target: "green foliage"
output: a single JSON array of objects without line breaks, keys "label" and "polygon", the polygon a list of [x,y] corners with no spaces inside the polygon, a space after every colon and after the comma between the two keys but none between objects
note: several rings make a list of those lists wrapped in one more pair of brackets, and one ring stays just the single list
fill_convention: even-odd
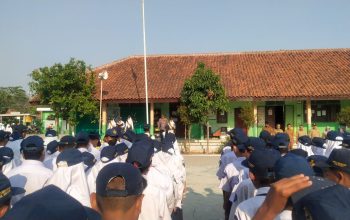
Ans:
[{"label": "green foliage", "polygon": [[61,117],[66,120],[72,125],[75,125],[79,119],[85,116],[92,116],[97,118],[98,112],[98,106],[93,97],[94,91],[95,91],[94,74],[90,66],[87,66],[84,61],[72,59],[66,64],[57,63],[50,67],[44,67],[33,71],[30,75],[32,80],[29,84],[32,92],[40,97],[41,104],[45,104],[50,105],[54,112],[56,117]]},{"label": "green foliage", "polygon": [[25,90],[21,87],[17,86],[18,87],[0,87],[0,113],[5,113],[10,109],[21,112],[25,112],[27,111],[29,106],[28,103],[29,98],[26,94]]},{"label": "green foliage", "polygon": [[337,117],[337,122],[338,120],[339,124],[345,125],[349,127],[350,125],[350,107],[348,107],[341,109],[341,110]]},{"label": "green foliage", "polygon": [[205,124],[208,120],[208,116],[211,112],[215,112],[218,110],[227,111],[228,107],[228,100],[225,94],[224,88],[220,82],[220,77],[216,74],[210,69],[205,67],[204,63],[199,63],[197,68],[191,78],[187,79],[184,84],[181,94],[181,102],[188,110],[188,114],[190,119],[192,123],[200,123]]},{"label": "green foliage", "polygon": [[248,129],[254,125],[255,121],[254,113],[254,109],[253,109],[252,105],[244,105],[241,110],[241,112],[239,116],[242,120],[244,124]]},{"label": "green foliage", "polygon": [[179,113],[180,121],[185,125],[190,125],[191,123],[191,119],[189,115],[189,109],[184,105],[180,105],[178,109],[177,108],[178,115]]}]

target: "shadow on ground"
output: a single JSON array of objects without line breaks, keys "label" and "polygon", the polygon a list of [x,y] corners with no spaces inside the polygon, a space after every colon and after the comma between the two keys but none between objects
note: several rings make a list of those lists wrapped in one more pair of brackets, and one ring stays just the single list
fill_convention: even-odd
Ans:
[{"label": "shadow on ground", "polygon": [[205,188],[203,193],[199,193],[195,192],[192,188],[188,188],[188,192],[186,198],[184,202],[183,211],[185,220],[219,220],[224,219],[222,205],[222,195],[216,193],[210,188]]}]

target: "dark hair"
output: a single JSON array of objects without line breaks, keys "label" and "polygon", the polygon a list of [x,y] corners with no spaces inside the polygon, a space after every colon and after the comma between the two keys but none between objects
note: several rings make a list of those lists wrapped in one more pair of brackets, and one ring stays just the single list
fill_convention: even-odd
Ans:
[{"label": "dark hair", "polygon": [[87,148],[88,147],[88,143],[78,143],[76,146],[76,148]]},{"label": "dark hair", "polygon": [[108,143],[111,147],[112,146],[116,145],[117,141],[117,138],[113,137],[111,137],[109,138],[113,138],[112,139],[108,141]]},{"label": "dark hair", "polygon": [[291,125],[292,124],[288,123],[287,126]]},{"label": "dark hair", "polygon": [[29,151],[23,150],[23,153],[22,151],[24,159],[29,160],[40,160],[40,159],[42,156],[43,150],[37,151]]},{"label": "dark hair", "polygon": [[252,172],[256,178],[259,183],[261,187],[267,186],[271,186],[269,185],[275,182],[275,176],[273,170],[274,169],[269,169],[267,173],[267,175],[263,176],[263,177],[256,174],[256,172],[254,170],[250,169],[250,172]]},{"label": "dark hair", "polygon": [[72,148],[73,148],[77,145],[73,144],[66,144],[62,145],[58,145],[58,148],[61,150]]}]

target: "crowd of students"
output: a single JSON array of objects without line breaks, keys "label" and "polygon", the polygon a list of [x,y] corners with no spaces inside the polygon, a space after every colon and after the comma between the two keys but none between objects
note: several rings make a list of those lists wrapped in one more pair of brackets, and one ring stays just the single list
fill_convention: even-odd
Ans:
[{"label": "crowd of students", "polygon": [[145,125],[145,134],[135,134],[132,130],[115,127],[107,130],[103,140],[95,133],[81,132],[74,136],[65,136],[58,138],[55,130],[49,129],[46,133],[44,139],[39,136],[26,136],[26,127],[19,125],[14,128],[11,134],[0,129],[0,204],[0,219],[23,220],[71,219],[78,220],[94,219],[113,220],[117,219],[124,220],[161,220],[182,219],[182,204],[184,196],[186,181],[186,170],[174,132],[169,127],[159,140],[150,139],[149,126]]},{"label": "crowd of students", "polygon": [[265,128],[258,137],[248,137],[241,128],[235,128],[228,132],[230,139],[224,148],[221,156],[219,168],[216,174],[220,182],[219,186],[223,192],[223,206],[225,214],[225,220],[244,220],[253,219],[258,220],[281,219],[285,220],[294,219],[350,219],[350,193],[348,189],[350,185],[350,134],[346,132],[327,131],[326,138],[317,137],[311,138],[307,135],[299,136],[296,148],[290,148],[290,135],[280,132],[272,134]]}]

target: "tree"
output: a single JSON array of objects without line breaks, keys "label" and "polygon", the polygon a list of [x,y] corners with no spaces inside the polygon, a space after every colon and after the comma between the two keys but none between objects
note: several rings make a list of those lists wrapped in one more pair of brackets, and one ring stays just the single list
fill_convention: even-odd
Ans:
[{"label": "tree", "polygon": [[350,126],[350,107],[348,107],[341,109],[341,110],[337,117],[337,121],[340,122],[338,123],[344,125],[348,127]]},{"label": "tree", "polygon": [[[188,133],[188,143],[190,144],[191,133],[191,126],[192,122],[189,114],[189,110],[186,106],[182,104],[182,106],[181,104],[177,110],[178,114],[179,114],[180,120],[185,127],[185,151],[188,152],[188,149],[186,145],[186,139]],[[189,144],[189,148],[190,146]]]},{"label": "tree", "polygon": [[40,103],[50,105],[55,114],[56,120],[60,117],[68,121],[69,125],[76,125],[79,119],[83,118],[85,116],[90,116],[97,120],[98,110],[98,105],[93,96],[95,91],[95,83],[94,74],[90,66],[87,66],[84,61],[72,59],[66,64],[57,63],[50,67],[43,67],[33,71],[30,75],[32,80],[29,84],[32,92],[40,97]]},{"label": "tree", "polygon": [[9,109],[21,112],[27,112],[29,108],[28,101],[29,99],[25,91],[22,87],[18,86],[14,87],[0,87],[0,113],[6,113]]},{"label": "tree", "polygon": [[247,130],[255,124],[255,120],[254,111],[252,105],[244,105],[241,109],[240,115],[239,116],[242,120],[244,124],[247,128]]},{"label": "tree", "polygon": [[199,63],[194,73],[190,78],[185,81],[183,88],[181,92],[181,103],[188,108],[188,114],[192,123],[200,123],[206,125],[207,129],[207,154],[209,151],[209,129],[208,116],[212,113],[219,111],[227,111],[229,102],[225,94],[224,88],[220,82],[220,77],[209,68],[206,68],[204,63]]}]

